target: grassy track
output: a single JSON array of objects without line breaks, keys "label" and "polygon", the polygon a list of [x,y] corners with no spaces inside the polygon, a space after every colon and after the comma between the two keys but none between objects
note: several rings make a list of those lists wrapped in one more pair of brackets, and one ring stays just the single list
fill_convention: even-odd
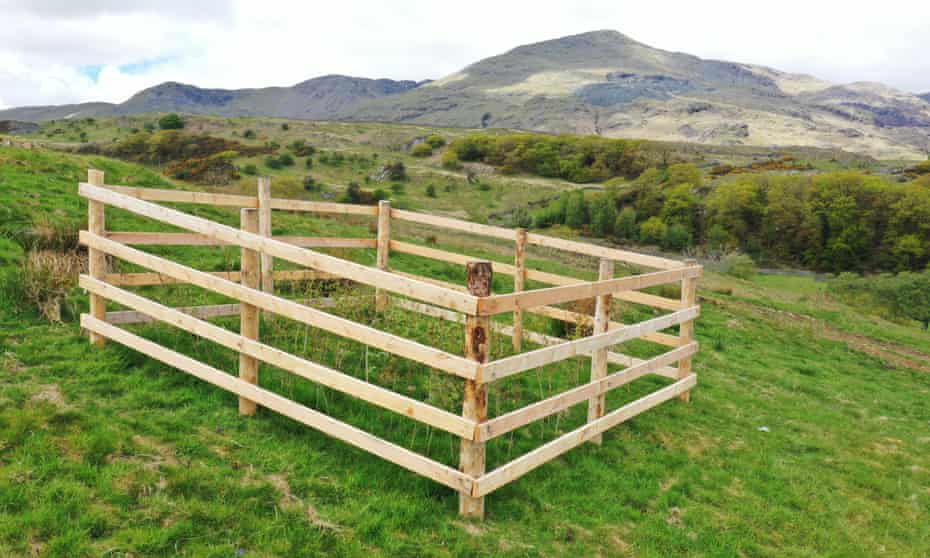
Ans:
[{"label": "grassy track", "polygon": [[[924,330],[867,316],[834,301],[810,278],[761,277],[747,282],[710,273],[702,283],[703,313],[696,334],[703,347],[694,364],[701,381],[689,405],[668,403],[607,433],[602,447],[583,446],[489,496],[486,523],[464,522],[457,517],[457,496],[449,490],[267,411],[250,420],[238,418],[234,397],[116,345],[92,350],[67,311],[64,325],[50,325],[9,298],[15,294],[6,286],[0,301],[0,556],[641,556],[925,556],[930,544],[930,376],[919,364],[930,361],[930,338]],[[23,228],[39,220],[78,225],[86,212],[74,186],[89,164],[104,167],[112,181],[164,187],[163,179],[140,167],[100,159],[0,150],[0,215],[5,236],[21,240]],[[460,383],[409,362],[278,319],[264,330],[272,344],[454,411],[460,404]],[[262,377],[267,387],[454,466],[456,439],[270,369]],[[578,359],[494,385],[490,408],[494,414],[559,390],[588,376],[587,362]],[[346,304],[338,313],[451,350],[460,350],[461,327],[422,319],[397,309],[380,318],[363,305]],[[585,409],[577,408],[491,442],[489,460],[497,465],[583,422]],[[165,326],[133,326],[134,332],[234,372],[235,354]],[[275,215],[282,233],[370,236],[369,224]],[[204,269],[230,269],[238,262],[233,250],[164,248],[157,251]],[[460,268],[399,255],[392,266],[461,282]],[[220,301],[190,287],[176,286],[141,291],[173,305]],[[438,237],[438,244],[504,260],[499,247],[463,237]],[[536,252],[530,258],[543,269],[588,276],[592,262],[561,262]],[[21,256],[18,241],[0,240],[0,274],[14,278]],[[664,382],[647,378],[610,395],[611,409]],[[113,228],[140,229],[144,223],[116,211],[107,215]],[[234,212],[200,207],[199,213],[234,225]],[[289,297],[325,294],[318,285],[305,285]],[[643,318],[643,310],[617,306],[618,317]],[[645,356],[656,347],[631,342],[627,350]],[[496,355],[507,354],[509,339],[494,338]],[[85,309],[86,297],[74,291],[70,308]],[[495,291],[509,290],[507,277],[496,278]],[[363,251],[352,257],[371,263],[374,255]],[[235,318],[215,322],[235,330]],[[421,242],[427,233],[409,230]]]}]

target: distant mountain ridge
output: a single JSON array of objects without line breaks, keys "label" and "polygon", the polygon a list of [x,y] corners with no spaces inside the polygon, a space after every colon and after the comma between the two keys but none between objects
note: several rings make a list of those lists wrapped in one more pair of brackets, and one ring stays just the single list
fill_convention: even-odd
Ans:
[{"label": "distant mountain ridge", "polygon": [[406,92],[428,81],[422,82],[362,78],[339,75],[327,75],[307,80],[290,87],[273,87],[249,89],[207,89],[175,82],[166,82],[139,92],[123,103],[89,103],[55,106],[23,107],[0,111],[0,120],[46,121],[56,119],[115,116],[155,112],[177,112],[226,116],[247,116],[307,119],[326,119],[335,114],[342,114],[353,111],[357,105],[369,99]]},{"label": "distant mountain ridge", "polygon": [[875,83],[834,84],[807,75],[793,74],[757,65],[714,60],[653,48],[615,31],[595,31],[522,46],[478,62],[434,82],[379,80],[333,75],[311,79],[291,87],[231,90],[207,89],[170,82],[148,89],[117,105],[94,103],[56,107],[35,107],[0,111],[0,119],[32,120],[172,111],[230,116],[265,116],[312,119],[398,122],[461,127],[494,127],[713,144],[782,145],[839,148],[884,158],[924,158],[930,143],[930,93],[918,96]]}]

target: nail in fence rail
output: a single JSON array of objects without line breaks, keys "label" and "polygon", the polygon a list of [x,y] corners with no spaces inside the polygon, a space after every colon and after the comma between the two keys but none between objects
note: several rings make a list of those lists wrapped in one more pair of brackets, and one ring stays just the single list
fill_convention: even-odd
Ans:
[{"label": "nail in fence rail", "polygon": [[[254,414],[257,405],[278,412],[458,491],[461,515],[484,517],[484,496],[584,442],[600,442],[604,431],[676,396],[686,401],[696,381],[691,362],[698,349],[694,337],[696,285],[702,269],[691,260],[687,263],[512,230],[390,208],[389,202],[372,207],[271,198],[270,180],[261,179],[257,197],[104,185],[103,173],[91,170],[78,191],[89,200],[88,231],[81,231],[80,241],[88,247],[91,264],[79,284],[90,292],[91,312],[81,318],[95,345],[111,339],[238,395],[242,415]],[[463,378],[463,408],[460,416],[271,347],[259,340],[259,312],[278,314]],[[388,442],[259,387],[259,361],[460,437],[460,471]],[[465,357],[452,354],[274,295],[274,280],[342,279],[376,287],[375,306],[382,311],[386,305],[465,325]],[[591,356],[591,381],[493,418],[488,417],[488,383],[560,360]],[[390,225],[392,218],[515,242],[513,265],[486,261],[392,239]],[[587,423],[492,471],[486,471],[485,443],[503,434],[584,402],[589,406]],[[369,216],[378,219],[378,239],[272,237],[271,210]],[[139,337],[113,325],[155,321],[177,327],[240,353],[238,378]],[[131,248],[128,244],[205,246],[222,244],[241,247],[242,261],[239,272],[204,272]],[[601,258],[599,279],[591,282],[526,268],[525,246],[541,246]],[[236,304],[170,308],[115,286],[155,285],[188,283],[239,300]],[[389,270],[388,258],[390,250],[467,266],[467,287]],[[103,215],[106,204],[189,231],[182,233],[107,232]],[[674,383],[612,411],[603,408],[607,392],[648,374],[674,379]],[[594,324],[591,336],[569,341],[524,329],[524,311],[578,324]],[[200,203],[242,208],[240,230],[150,202]],[[637,324],[622,324],[609,320],[613,298],[672,312]],[[613,345],[637,338],[674,347],[665,353],[643,360],[610,350]],[[376,248],[376,266],[368,267],[311,250],[318,247]],[[491,332],[512,336],[516,355],[496,360],[490,358]],[[153,270],[145,273],[106,273],[107,255]],[[644,288],[680,281],[681,298],[674,300],[638,291]],[[490,289],[494,271],[514,276],[514,293],[493,295]],[[597,301],[594,318],[554,306],[592,297]],[[613,279],[614,260],[659,271]],[[206,322],[210,317],[240,315],[239,334]],[[273,257],[301,265],[306,269],[273,271]],[[513,312],[513,326],[491,322],[491,314]],[[526,279],[555,286],[526,291]],[[108,299],[131,310],[105,312]],[[520,353],[524,339],[543,347]],[[319,299],[316,304],[333,308],[339,300]],[[624,365],[625,369],[609,373],[608,364]],[[679,335],[661,332],[677,324]]]}]

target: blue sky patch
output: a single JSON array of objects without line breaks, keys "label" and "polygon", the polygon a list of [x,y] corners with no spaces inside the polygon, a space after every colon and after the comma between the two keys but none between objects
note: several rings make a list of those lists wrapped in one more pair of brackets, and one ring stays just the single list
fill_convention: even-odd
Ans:
[{"label": "blue sky patch", "polygon": [[78,70],[82,75],[86,76],[95,82],[99,80],[99,75],[102,69],[103,65],[89,65],[87,66],[83,66],[78,68]]},{"label": "blue sky patch", "polygon": [[177,58],[172,56],[165,56],[144,60],[139,62],[121,65],[119,66],[119,70],[123,73],[132,75],[135,74],[141,74],[159,65],[167,63]]}]

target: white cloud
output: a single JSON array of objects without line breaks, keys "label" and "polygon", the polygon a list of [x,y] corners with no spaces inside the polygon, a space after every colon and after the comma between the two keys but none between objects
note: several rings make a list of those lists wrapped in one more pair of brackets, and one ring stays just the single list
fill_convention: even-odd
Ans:
[{"label": "white cloud", "polygon": [[580,0],[575,2],[475,0],[465,3],[426,1],[295,3],[282,0],[212,2],[169,0],[156,3],[125,0],[92,0],[88,2],[0,0],[4,21],[0,36],[0,93],[10,106],[102,100],[120,102],[140,89],[165,81],[181,81],[207,87],[254,87],[291,84],[326,73],[419,80],[447,75],[470,63],[523,44],[596,29],[615,29],[655,47],[687,52],[704,57],[762,64],[788,71],[810,73],[835,82],[880,81],[911,91],[930,90],[930,33],[930,2],[888,0],[877,10],[872,2],[818,2],[786,0],[761,12],[752,3],[723,1],[642,3],[629,0]]}]

